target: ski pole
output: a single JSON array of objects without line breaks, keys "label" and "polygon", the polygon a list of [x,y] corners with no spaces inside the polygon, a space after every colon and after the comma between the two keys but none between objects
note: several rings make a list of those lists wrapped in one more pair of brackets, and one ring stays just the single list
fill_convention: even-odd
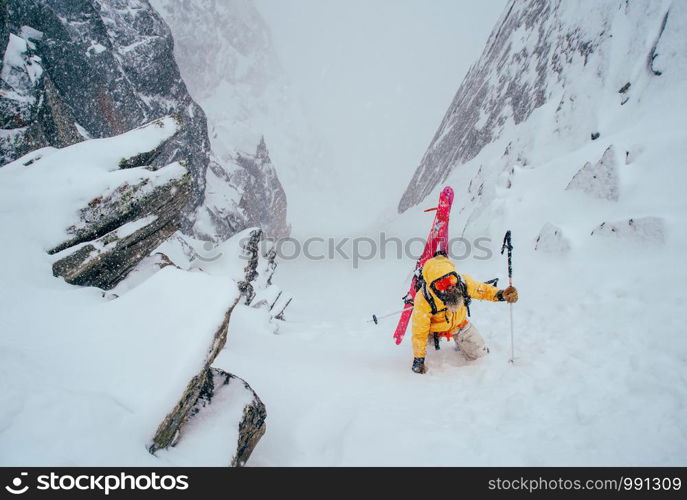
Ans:
[{"label": "ski pole", "polygon": [[375,322],[373,323],[378,324],[379,320],[383,319],[400,314],[404,312],[413,308],[412,305],[411,307],[407,307],[403,309],[380,316],[373,314],[371,320],[367,320],[368,324],[370,322]]},{"label": "ski pole", "polygon": [[[511,238],[511,231],[507,230],[506,234],[505,234],[502,246],[501,253],[503,256],[504,250],[508,249],[508,270],[509,286],[512,286],[512,252],[513,248]],[[511,342],[511,358],[508,362],[514,363],[514,341],[513,322],[512,303],[509,303],[510,326]]]}]

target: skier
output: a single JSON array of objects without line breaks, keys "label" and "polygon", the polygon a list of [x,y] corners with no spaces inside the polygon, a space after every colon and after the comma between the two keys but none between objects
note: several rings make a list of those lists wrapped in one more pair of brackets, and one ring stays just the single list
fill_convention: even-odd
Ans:
[{"label": "skier", "polygon": [[483,339],[474,325],[467,320],[470,299],[497,301],[518,302],[518,293],[515,287],[510,286],[503,290],[487,284],[476,281],[466,274],[459,275],[454,264],[449,260],[443,252],[439,252],[436,256],[426,261],[422,269],[421,288],[415,296],[412,318],[412,336],[414,359],[412,367],[413,372],[422,374],[426,372],[425,359],[427,345],[431,334],[436,334],[454,341],[467,360],[475,360],[489,352]]}]

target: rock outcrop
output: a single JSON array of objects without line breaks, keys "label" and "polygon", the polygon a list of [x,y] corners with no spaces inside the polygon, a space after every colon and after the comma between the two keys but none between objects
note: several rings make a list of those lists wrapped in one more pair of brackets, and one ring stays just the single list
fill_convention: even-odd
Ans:
[{"label": "rock outcrop", "polygon": [[647,216],[648,217],[631,218],[626,220],[610,222],[603,222],[591,232],[591,236],[602,237],[607,237],[630,243],[639,243],[662,244],[665,242],[666,234],[665,224],[663,219],[659,217]]},{"label": "rock outcrop", "polygon": [[[236,386],[247,394],[248,403],[244,405],[238,426],[238,437],[234,454],[228,457],[228,462],[231,467],[240,467],[245,465],[258,442],[266,430],[265,420],[267,415],[265,406],[253,389],[243,379],[217,368],[210,368],[198,399],[189,414],[189,419],[194,417],[213,406],[213,399],[217,405],[217,401],[230,386]],[[235,390],[229,397],[238,398]]]},{"label": "rock outcrop", "polygon": [[569,240],[564,236],[562,230],[558,227],[550,223],[545,223],[536,239],[534,248],[536,251],[540,251],[548,253],[564,253],[569,251],[571,247]]},{"label": "rock outcrop", "polygon": [[[272,164],[264,139],[262,137],[254,155],[238,153],[236,159],[236,163],[243,168],[236,172],[235,181],[239,190],[243,195],[239,203],[251,224],[262,228],[268,237],[279,238],[288,236],[290,228],[287,222],[287,203],[286,196]],[[256,196],[259,192],[260,196]]]},{"label": "rock outcrop", "polygon": [[[74,238],[58,246],[49,253],[59,253],[60,259],[53,264],[53,275],[64,277],[67,282],[75,285],[94,286],[107,290],[115,286],[145,257],[179,229],[181,213],[189,198],[191,189],[190,175],[185,174],[180,178],[174,178],[157,187],[145,189],[150,182],[146,179],[135,185],[123,184],[106,198],[100,196],[93,199],[87,208],[83,209],[79,227],[73,226],[69,231],[75,234]],[[101,214],[93,223],[89,223],[89,217],[94,211]],[[71,247],[78,247],[70,253]]]},{"label": "rock outcrop", "polygon": [[260,226],[269,238],[277,239],[288,236],[290,232],[290,226],[287,221],[287,199],[270,158],[264,139],[261,139],[254,155],[238,151],[232,156],[229,165],[222,165],[216,161],[211,161],[207,173],[206,193],[203,205],[197,209],[194,231],[200,238],[216,241],[222,241],[246,227]]},{"label": "rock outcrop", "polygon": [[[183,213],[192,191],[192,179],[184,163],[174,162],[159,168],[153,168],[145,163],[183,130],[178,121],[168,117],[113,138],[97,141],[91,140],[49,153],[44,160],[39,154],[29,156],[24,164],[36,172],[57,175],[57,180],[68,185],[75,184],[70,180],[81,174],[80,182],[75,186],[75,192],[62,202],[78,206],[84,198],[91,200],[74,213],[75,222],[64,230],[65,238],[49,247],[47,252],[54,256],[53,275],[64,277],[67,282],[78,285],[99,287],[106,290],[114,287],[143,259],[180,228]],[[137,152],[127,158],[118,158],[121,148],[127,147],[129,152],[137,150],[130,144],[140,144],[151,151]],[[55,184],[55,190],[68,191]],[[98,179],[94,184],[92,176]]]},{"label": "rock outcrop", "polygon": [[[262,18],[254,2],[247,0],[199,0],[192,2],[179,2],[175,0],[150,0],[169,26],[175,41],[174,52],[177,63],[191,95],[203,108],[207,116],[209,134],[216,165],[210,167],[207,177],[207,195],[203,208],[218,214],[232,201],[231,177],[237,169],[237,154],[253,154],[258,144],[264,140],[270,150],[272,163],[261,165],[262,176],[275,177],[277,171],[280,181],[267,183],[262,190],[268,199],[285,198],[284,192],[302,194],[304,189],[316,190],[326,176],[313,175],[319,149],[315,132],[309,125],[281,65],[268,27]],[[278,237],[289,232],[281,213],[277,211],[267,227],[251,212],[246,212],[248,226],[260,225],[270,237]],[[212,217],[219,236],[225,232],[224,218]],[[298,207],[303,201],[289,195],[289,209],[291,213],[294,202]],[[201,215],[198,227],[199,232],[211,233],[203,222]],[[198,26],[203,26],[203,36],[198,36]]]},{"label": "rock outcrop", "polygon": [[6,51],[2,74],[2,107],[14,106],[16,118],[2,126],[3,164],[41,146],[63,147],[87,138],[99,138],[117,135],[167,115],[176,115],[184,125],[181,131],[163,146],[147,164],[154,168],[178,161],[186,161],[192,179],[191,192],[185,211],[187,215],[202,202],[210,147],[204,113],[188,94],[173,58],[173,44],[169,29],[147,2],[138,0],[84,1],[77,4],[40,0],[8,0],[5,28],[11,35],[15,55],[20,54],[22,65],[7,59],[11,50]]},{"label": "rock outcrop", "polygon": [[[86,139],[112,137],[164,116],[174,115],[182,125],[178,134],[154,151],[146,152],[140,157],[127,159],[120,166],[125,169],[142,164],[154,169],[175,162],[185,162],[190,176],[190,194],[182,211],[181,228],[186,233],[217,241],[224,240],[242,229],[258,225],[277,236],[287,233],[286,214],[286,197],[270,161],[223,161],[212,153],[205,113],[189,94],[174,59],[172,34],[156,10],[146,0],[85,0],[77,4],[44,0],[8,0],[0,5],[3,64],[0,70],[0,166],[44,146],[63,148]],[[208,179],[214,184],[206,190]]]},{"label": "rock outcrop", "polygon": [[609,146],[604,153],[601,159],[593,165],[588,161],[575,175],[566,188],[568,190],[579,190],[597,198],[613,201],[617,201],[619,197],[619,179],[616,155],[613,146]]}]

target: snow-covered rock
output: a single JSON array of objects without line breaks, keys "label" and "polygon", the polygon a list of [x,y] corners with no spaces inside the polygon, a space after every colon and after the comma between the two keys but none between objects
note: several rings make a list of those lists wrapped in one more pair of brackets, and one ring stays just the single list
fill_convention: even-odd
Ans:
[{"label": "snow-covered rock", "polygon": [[63,277],[70,283],[110,289],[125,277],[128,272],[179,228],[183,211],[190,195],[191,182],[187,167],[176,161],[155,170],[146,165],[121,169],[125,158],[139,157],[143,152],[159,150],[178,133],[181,127],[177,120],[167,117],[113,138],[88,140],[60,149],[43,148],[2,167],[5,202],[12,205],[14,210],[31,210],[40,226],[32,228],[43,243],[45,252],[51,255],[53,275]]},{"label": "snow-covered rock", "polygon": [[591,232],[592,236],[610,237],[626,241],[632,243],[642,242],[646,243],[661,244],[665,242],[665,224],[662,218],[657,217],[647,216],[648,217],[631,218],[626,220],[611,222],[603,222]]},{"label": "snow-covered rock", "polygon": [[[145,0],[86,1],[76,6],[64,2],[11,0],[6,3],[7,15],[2,17],[2,67],[0,71],[0,109],[2,113],[0,136],[0,165],[9,162],[28,152],[47,146],[62,148],[89,138],[103,138],[117,135],[164,116],[174,115],[182,125],[177,134],[158,149],[130,162],[141,163],[155,169],[176,161],[186,163],[191,180],[191,187],[181,221],[183,231],[222,241],[246,227],[261,225],[278,235],[289,230],[285,223],[285,196],[271,164],[264,162],[259,173],[249,174],[230,158],[218,166],[212,153],[205,114],[191,97],[174,60],[172,36],[168,27],[154,8]],[[228,186],[216,185],[233,176],[256,177],[251,183],[236,180]],[[216,227],[204,224],[209,209],[215,216]],[[276,215],[265,222],[265,213],[273,210]],[[215,184],[206,192],[208,178]],[[250,210],[240,204],[249,200]],[[250,81],[245,83],[259,87],[259,82]],[[218,191],[228,191],[229,195],[217,195]],[[206,203],[206,209],[195,210]],[[255,140],[250,151],[259,143]],[[125,162],[122,167],[133,166]]]},{"label": "snow-covered rock", "polygon": [[[195,228],[198,234],[217,233],[220,239],[234,222],[225,216],[226,208],[242,196],[235,194],[237,184],[245,183],[245,172],[237,174],[237,163],[243,167],[240,157],[252,153],[266,144],[273,162],[262,164],[251,184],[267,181],[264,190],[268,199],[286,199],[290,192],[289,208],[296,202],[304,184],[312,185],[321,181],[314,173],[319,148],[313,131],[307,122],[278,59],[269,30],[253,3],[248,0],[204,0],[192,2],[182,2],[175,0],[152,0],[151,4],[157,9],[170,27],[174,37],[174,55],[190,93],[207,114],[210,139],[215,158],[207,173],[207,194]],[[246,214],[250,225],[261,225],[271,237],[285,236],[290,231],[281,211],[286,209],[285,202],[266,226],[263,214],[258,218],[250,209]]]},{"label": "snow-covered rock", "polygon": [[550,223],[545,223],[536,239],[534,248],[535,250],[550,253],[564,253],[570,250],[570,242],[563,234],[562,230],[558,227]]},{"label": "snow-covered rock", "polygon": [[[245,463],[257,442],[265,431],[266,410],[264,404],[246,382],[240,379],[244,391],[251,393],[248,399],[234,392],[235,382],[231,391],[226,391],[225,387],[236,377],[212,366],[219,353],[226,346],[231,316],[242,297],[246,305],[250,304],[255,294],[255,288],[262,289],[269,285],[275,265],[272,257],[262,255],[260,244],[264,234],[259,228],[251,228],[237,235],[223,245],[227,253],[221,266],[224,272],[237,277],[234,281],[239,292],[225,313],[223,321],[215,331],[208,351],[197,374],[191,378],[176,404],[159,425],[148,448],[151,453],[177,446],[181,439],[195,439],[185,437],[188,429],[193,432],[213,432],[218,429],[194,431],[193,418],[207,406],[212,407],[212,400],[221,392],[233,392],[231,398],[219,397],[224,403],[215,403],[212,413],[222,412],[222,420],[234,421],[236,431],[231,448],[236,451],[228,455],[225,448],[220,449],[232,466],[241,466]],[[240,272],[235,266],[242,260],[248,261]],[[225,268],[227,260],[233,264],[230,269]],[[241,258],[235,258],[237,249]],[[219,429],[220,434],[230,431]],[[260,265],[267,258],[266,266]],[[218,443],[225,443],[220,436]]]},{"label": "snow-covered rock", "polygon": [[[5,162],[41,146],[63,147],[84,139],[83,134],[97,139],[117,135],[167,115],[176,115],[184,125],[176,136],[166,144],[149,164],[158,167],[177,161],[186,160],[193,181],[189,209],[198,205],[202,200],[206,167],[209,160],[209,143],[204,114],[187,92],[173,58],[171,36],[167,26],[147,2],[138,0],[92,1],[80,3],[77,9],[68,3],[43,1],[29,2],[12,0],[7,3],[7,27],[12,36],[21,37],[29,50],[23,57],[39,59],[41,71],[35,71],[34,83],[28,78],[3,78],[4,84],[35,102],[30,115],[16,124],[3,127],[2,137],[13,137],[13,147],[5,152]],[[22,68],[14,65],[11,74],[21,72]],[[3,65],[3,76],[8,72]]]},{"label": "snow-covered rock", "polygon": [[[399,203],[400,213],[419,203],[454,171],[474,159],[490,145],[504,149],[506,136],[509,150],[502,162],[492,162],[483,177],[496,177],[519,157],[539,163],[591,143],[591,134],[599,134],[603,140],[612,124],[603,119],[603,110],[614,106],[626,108],[642,104],[642,96],[652,88],[652,79],[669,77],[673,82],[686,69],[681,47],[681,30],[685,23],[685,6],[680,2],[620,2],[609,0],[596,2],[591,6],[585,1],[511,0],[491,34],[481,57],[469,70]],[[483,194],[491,198],[494,183],[488,182]],[[661,60],[665,71],[653,71]]]},{"label": "snow-covered rock", "polygon": [[619,197],[619,175],[617,165],[616,153],[613,146],[609,146],[604,153],[600,160],[593,165],[589,161],[579,170],[571,180],[566,189],[571,190],[579,190],[601,199],[617,201]]},{"label": "snow-covered rock", "polygon": [[[0,345],[0,463],[30,465],[80,464],[85,465],[241,465],[264,431],[264,409],[255,395],[241,384],[229,384],[230,391],[222,390],[212,413],[228,426],[206,426],[204,416],[193,423],[193,453],[159,453],[156,459],[146,451],[153,444],[165,445],[170,433],[183,442],[186,418],[206,383],[212,361],[225,345],[231,313],[242,297],[237,283],[248,282],[255,290],[268,286],[267,258],[244,253],[245,231],[224,243],[217,258],[201,260],[202,242],[177,233],[152,250],[146,249],[165,237],[135,241],[163,219],[180,215],[181,203],[174,207],[173,181],[189,176],[179,162],[154,170],[121,161],[152,151],[177,133],[178,121],[168,118],[111,138],[87,140],[62,149],[43,148],[0,168],[0,226],[6,239],[0,248],[2,323]],[[86,239],[61,251],[77,253],[90,245],[102,251],[93,261],[129,257],[126,266],[137,261],[136,273],[119,282],[110,294],[93,287],[72,287],[49,273],[60,255],[47,252],[74,238]],[[40,380],[30,392],[23,389],[27,371]],[[167,415],[179,406],[172,432],[165,434]],[[154,196],[158,187],[170,191],[165,201]],[[176,226],[173,220],[158,229],[158,236]],[[122,196],[120,188],[127,183],[129,195]],[[268,313],[255,310],[268,322]]]},{"label": "snow-covered rock", "polygon": [[287,199],[269,155],[264,139],[261,139],[254,154],[236,152],[227,166],[211,160],[208,170],[204,204],[196,210],[194,231],[198,237],[219,242],[225,240],[247,225],[261,227],[269,237],[277,239],[289,235],[290,227],[287,221]]}]

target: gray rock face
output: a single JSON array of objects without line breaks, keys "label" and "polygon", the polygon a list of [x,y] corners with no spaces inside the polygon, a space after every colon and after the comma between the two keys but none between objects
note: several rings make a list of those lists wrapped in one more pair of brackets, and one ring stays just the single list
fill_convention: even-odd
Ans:
[{"label": "gray rock face", "polygon": [[63,147],[88,137],[110,137],[166,115],[175,114],[183,123],[182,131],[159,151],[150,165],[155,168],[180,160],[187,161],[193,183],[186,214],[202,202],[206,168],[209,161],[209,143],[204,113],[189,96],[173,58],[173,42],[168,28],[147,2],[136,0],[115,0],[104,2],[93,0],[66,2],[51,0],[10,0],[6,3],[7,15],[3,29],[24,41],[27,49],[22,55],[24,65],[4,64],[2,72],[3,93],[0,107],[14,111],[12,120],[4,120],[2,134],[3,164],[41,146]]},{"label": "gray rock face", "polygon": [[291,228],[287,221],[287,199],[269,155],[264,138],[259,141],[255,155],[236,151],[232,158],[228,168],[213,160],[209,164],[206,194],[203,205],[197,209],[194,231],[198,236],[208,240],[221,241],[246,228],[256,226],[262,228],[268,237],[276,239],[288,236]]},{"label": "gray rock face", "polygon": [[576,173],[566,188],[568,190],[579,190],[589,194],[594,197],[613,201],[617,201],[619,197],[619,179],[616,155],[613,146],[609,146],[604,153],[601,159],[594,165],[588,162]]},{"label": "gray rock face", "polygon": [[[553,0],[511,0],[495,26],[479,59],[469,70],[399,203],[398,210],[402,212],[419,203],[456,168],[472,160],[489,144],[503,138],[506,128],[514,145],[512,155],[530,155],[538,137],[545,137],[566,152],[604,134],[597,122],[597,110],[602,102],[615,98],[619,106],[637,97],[627,92],[617,93],[631,80],[639,81],[659,77],[656,72],[636,65],[636,61],[646,57],[653,59],[652,40],[678,36],[679,25],[662,24],[668,10],[676,10],[675,6],[645,2],[616,2],[612,0],[598,0],[591,9],[585,2]],[[530,123],[529,118],[548,103],[536,123]],[[626,37],[629,29],[636,35]]]},{"label": "gray rock face", "polygon": [[[545,0],[512,1],[492,32],[482,55],[466,76],[399,204],[399,213],[423,200],[448,174],[453,167],[469,161],[497,136],[499,130],[510,117],[517,124],[527,119],[534,110],[546,101],[546,80],[549,59],[569,58],[576,52],[584,53],[593,49],[587,42],[571,35],[567,44],[560,43],[571,33],[562,33],[557,47],[549,38],[549,25],[559,2],[549,2]],[[518,47],[513,44],[512,35],[519,29],[527,30],[535,40],[526,47]],[[513,71],[514,66],[522,71],[518,73]]]},{"label": "gray rock face", "polygon": [[82,209],[80,222],[67,230],[75,237],[48,251],[61,257],[53,265],[53,275],[64,277],[67,282],[77,285],[94,286],[107,290],[114,287],[146,256],[179,229],[181,213],[189,198],[191,189],[190,175],[186,175],[179,179],[173,179],[161,186],[150,188],[148,180],[132,185],[126,183],[118,187],[111,195],[95,197],[86,208]]},{"label": "gray rock face", "polygon": [[[176,0],[151,0],[152,4],[170,26],[175,40],[174,53],[182,75],[191,94],[206,112],[213,155],[207,174],[205,199],[194,228],[195,233],[216,241],[226,239],[240,229],[258,225],[271,237],[287,236],[290,230],[286,222],[286,195],[276,172],[300,189],[305,179],[297,177],[313,148],[306,140],[308,135],[299,109],[289,95],[289,84],[284,76],[272,44],[269,31],[253,3],[248,0],[199,0],[192,2],[180,2]],[[274,163],[268,158],[266,141],[273,155]],[[198,26],[203,26],[203,36],[198,35]],[[238,211],[244,220],[235,216]]]}]

